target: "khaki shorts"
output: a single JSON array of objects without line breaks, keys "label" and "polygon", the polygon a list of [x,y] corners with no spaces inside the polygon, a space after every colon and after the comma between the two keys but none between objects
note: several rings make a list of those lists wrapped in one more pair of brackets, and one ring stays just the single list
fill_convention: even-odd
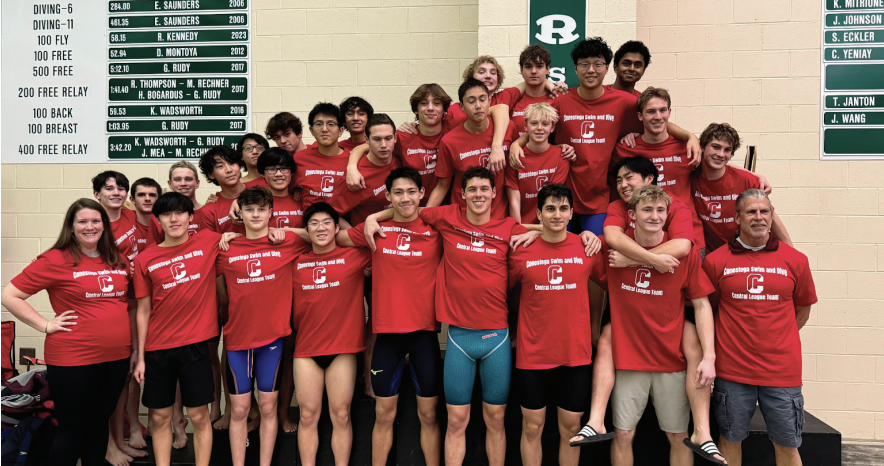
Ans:
[{"label": "khaki shorts", "polygon": [[680,433],[687,432],[690,415],[690,407],[685,386],[687,372],[663,373],[622,370],[617,370],[612,399],[613,423],[616,428],[623,430],[634,430],[644,412],[649,396],[653,397],[653,402],[660,429],[669,433]]}]

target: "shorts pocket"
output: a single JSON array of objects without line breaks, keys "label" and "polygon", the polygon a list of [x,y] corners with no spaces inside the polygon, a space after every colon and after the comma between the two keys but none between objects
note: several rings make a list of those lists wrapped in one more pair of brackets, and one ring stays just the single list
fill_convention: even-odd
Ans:
[{"label": "shorts pocket", "polygon": [[716,419],[718,422],[719,426],[722,431],[730,431],[731,425],[731,421],[727,407],[727,393],[713,388],[712,398],[716,411]]},{"label": "shorts pocket", "polygon": [[804,406],[804,401],[803,394],[800,394],[792,398],[792,404],[795,411],[795,415],[794,417],[796,425],[796,436],[800,439],[802,435],[804,424],[805,419]]}]

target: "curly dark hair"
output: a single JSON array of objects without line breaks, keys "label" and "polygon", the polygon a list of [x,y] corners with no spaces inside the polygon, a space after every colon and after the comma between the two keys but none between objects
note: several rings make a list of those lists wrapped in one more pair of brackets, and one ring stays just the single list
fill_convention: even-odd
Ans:
[{"label": "curly dark hair", "polygon": [[600,37],[591,37],[577,43],[572,50],[571,57],[575,65],[576,65],[579,59],[603,57],[607,65],[610,65],[613,57],[613,52],[606,42]]}]

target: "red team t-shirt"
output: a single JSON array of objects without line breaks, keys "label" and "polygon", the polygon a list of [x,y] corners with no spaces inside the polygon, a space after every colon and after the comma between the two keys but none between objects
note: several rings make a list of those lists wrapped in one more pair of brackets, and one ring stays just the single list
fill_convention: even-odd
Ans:
[{"label": "red team t-shirt", "polygon": [[[667,233],[668,239],[687,239],[696,244],[694,237],[693,220],[690,210],[687,206],[677,200],[673,200],[670,204],[667,213],[667,218],[664,224],[664,229]],[[626,202],[621,199],[610,203],[608,207],[606,218],[603,227],[616,226],[621,228],[624,232],[634,230],[635,226],[628,216],[628,206]]]},{"label": "red team t-shirt", "polygon": [[220,234],[208,230],[189,237],[185,243],[172,247],[152,246],[138,256],[135,262],[135,298],[151,297],[151,308],[145,350],[150,351],[180,347],[204,341],[219,335],[216,290],[216,274],[215,263],[219,250]]},{"label": "red team t-shirt", "polygon": [[432,136],[425,136],[421,134],[413,134],[397,131],[397,141],[394,148],[394,155],[398,157],[404,166],[417,170],[422,178],[422,183],[426,194],[421,201],[421,206],[425,206],[429,196],[435,187],[437,180],[435,173],[438,157],[439,147],[444,131]]},{"label": "red team t-shirt", "polygon": [[511,236],[528,231],[512,218],[494,219],[483,225],[473,225],[466,217],[465,210],[455,205],[423,209],[419,215],[422,220],[439,231],[443,241],[444,252],[438,274],[436,286],[436,313],[438,321],[470,329],[501,329],[507,327],[507,290],[509,241]]},{"label": "red team t-shirt", "polygon": [[640,137],[636,138],[636,144],[634,148],[630,148],[624,144],[617,144],[611,164],[615,164],[624,158],[638,156],[645,157],[654,163],[658,171],[657,186],[661,187],[671,196],[687,206],[692,213],[695,245],[701,248],[706,246],[703,236],[703,227],[693,207],[693,202],[691,194],[690,176],[693,169],[687,161],[686,152],[686,143],[670,135],[668,139],[658,144],[649,144]]},{"label": "red team t-shirt", "polygon": [[518,135],[520,136],[526,133],[526,123],[524,119],[524,111],[529,105],[537,103],[552,102],[548,95],[544,95],[537,97],[533,97],[526,94],[523,94],[519,100],[514,104],[516,105],[510,107],[511,111],[511,119],[515,125]]},{"label": "red team t-shirt", "polygon": [[[432,331],[437,330],[435,307],[435,290],[438,266],[442,255],[442,241],[435,229],[419,218],[409,222],[384,221],[379,225],[388,237],[375,236],[377,249],[372,255],[372,333],[405,333],[425,330]],[[364,248],[369,247],[364,235],[364,224],[360,224],[346,232],[357,247]]]},{"label": "red team t-shirt", "polygon": [[738,246],[738,253],[728,244],[705,257],[703,268],[721,295],[715,324],[716,373],[723,379],[744,384],[783,387],[794,387],[802,385],[802,355],[795,307],[816,304],[817,298],[807,257],[786,244],[772,237],[767,248],[760,251],[750,251]]},{"label": "red team t-shirt", "polygon": [[613,150],[622,134],[633,132],[641,132],[641,125],[637,117],[636,98],[630,94],[614,90],[606,90],[602,96],[593,100],[587,100],[578,95],[578,88],[571,88],[567,94],[554,100],[551,105],[558,111],[559,119],[556,128],[556,143],[572,145],[578,158],[570,165],[570,174],[567,185],[572,191],[574,198],[574,211],[579,214],[600,214],[606,211],[610,193],[607,182],[607,173]]},{"label": "red team t-shirt", "polygon": [[364,268],[370,264],[370,251],[360,248],[338,247],[331,252],[319,255],[312,251],[300,255],[293,264],[294,327],[297,332],[294,357],[301,358],[316,356],[356,353],[365,350],[364,336],[365,316],[362,296],[364,287]]},{"label": "red team t-shirt", "polygon": [[270,228],[299,228],[303,226],[303,212],[301,202],[295,200],[288,194],[283,196],[273,196],[273,203],[272,216],[269,223]]},{"label": "red team t-shirt", "polygon": [[204,229],[218,233],[234,232],[245,235],[244,227],[240,224],[235,224],[229,216],[229,210],[231,206],[236,199],[224,197],[218,192],[216,201],[211,203],[206,204],[199,210],[200,214],[200,230]]},{"label": "red team t-shirt", "polygon": [[[615,368],[621,370],[673,373],[686,370],[686,362],[682,347],[682,337],[684,325],[684,304],[686,299],[697,299],[710,294],[715,290],[701,267],[698,249],[694,247],[673,272],[661,273],[649,266],[633,266],[622,268],[606,267],[611,314],[612,344]],[[604,264],[608,263],[607,245],[603,244]],[[632,230],[626,233],[634,239]],[[669,239],[664,235],[663,243]]]},{"label": "red team t-shirt", "polygon": [[728,165],[724,175],[717,180],[707,180],[702,177],[700,170],[693,174],[690,180],[694,206],[697,214],[703,225],[707,253],[716,250],[734,238],[737,231],[735,220],[735,202],[738,195],[748,189],[760,189],[760,183],[757,177],[750,173]]},{"label": "red team t-shirt", "polygon": [[[461,125],[466,121],[467,117],[466,113],[462,110],[457,102],[452,102],[443,120],[443,133],[446,133]],[[516,87],[511,87],[500,91],[492,95],[490,105],[492,107],[499,104],[505,104],[512,110],[522,95],[520,90]]]},{"label": "red team t-shirt", "polygon": [[340,183],[335,189],[333,197],[330,203],[340,214],[350,213],[349,218],[351,225],[362,223],[370,215],[390,207],[390,203],[386,198],[386,189],[385,180],[392,170],[400,167],[401,163],[396,157],[392,157],[391,164],[383,166],[378,166],[371,162],[367,155],[359,160],[357,167],[365,181],[366,188],[356,191],[350,191],[345,183]]},{"label": "red team t-shirt", "polygon": [[340,155],[328,157],[321,154],[318,148],[312,147],[295,153],[293,157],[296,165],[296,171],[293,180],[294,186],[301,186],[301,202],[304,209],[319,201],[330,202],[336,186],[345,183],[346,169],[350,151],[345,148]]},{"label": "red team t-shirt", "polygon": [[188,226],[188,235],[192,236],[199,232],[201,228],[202,224],[203,211],[201,206],[201,209],[196,209],[190,222]]},{"label": "red team t-shirt", "polygon": [[[466,202],[463,198],[462,175],[469,167],[476,166],[488,167],[494,128],[493,122],[489,119],[489,126],[484,132],[477,134],[470,132],[462,125],[452,130],[442,137],[438,164],[436,168],[436,177],[441,178],[452,177],[451,203],[465,209]],[[492,201],[492,209],[491,216],[495,219],[504,219],[507,215],[507,198],[505,192],[505,176],[503,170],[494,175],[494,184],[497,194]],[[502,146],[506,155],[512,142],[517,139],[514,124],[510,121]]]},{"label": "red team t-shirt", "polygon": [[129,209],[123,208],[119,219],[111,223],[114,240],[120,254],[126,257],[130,262],[136,258],[140,251],[138,246],[138,242],[136,213]]},{"label": "red team t-shirt", "polygon": [[267,183],[264,177],[263,176],[259,176],[259,177],[247,182],[243,182],[246,187],[246,188],[259,187],[268,187]]},{"label": "red team t-shirt", "polygon": [[520,215],[523,223],[539,223],[536,213],[537,207],[537,194],[542,187],[551,183],[564,183],[567,179],[570,166],[569,162],[561,156],[561,148],[551,144],[548,149],[541,153],[534,153],[525,146],[524,151],[525,156],[522,160],[523,169],[514,169],[508,163],[505,170],[505,183],[508,188],[519,190],[520,196]]},{"label": "red team t-shirt", "polygon": [[56,316],[72,309],[78,317],[70,332],[61,331],[46,335],[44,346],[44,358],[49,365],[64,366],[78,366],[126,359],[131,356],[131,335],[126,298],[129,280],[126,268],[113,269],[103,262],[100,257],[94,258],[82,254],[79,265],[73,265],[73,258],[68,250],[52,249],[40,255],[19,274],[9,282],[23,292],[32,295],[42,290],[47,290],[51,306]]},{"label": "red team t-shirt", "polygon": [[[610,90],[622,92],[629,94],[629,92],[613,89],[612,85],[606,85],[602,86],[607,90]],[[641,96],[642,92],[637,90],[638,89],[634,89],[631,95],[635,95],[637,99],[637,97]]]},{"label": "red team t-shirt", "polygon": [[229,300],[229,318],[223,329],[225,343],[227,350],[246,350],[263,346],[291,333],[290,323],[292,314],[292,263],[298,255],[311,249],[309,244],[293,233],[287,232],[284,242],[274,245],[266,237],[255,239],[239,238],[230,242],[229,251],[219,251],[216,263],[216,274],[224,276]]},{"label": "red team t-shirt", "polygon": [[516,341],[516,368],[529,370],[546,369],[561,366],[574,366],[587,365],[592,362],[591,327],[587,281],[591,279],[600,284],[604,283],[605,267],[600,253],[586,258],[581,238],[569,233],[567,239],[559,243],[548,243],[539,237],[529,248],[521,247],[510,254],[510,284],[521,283],[519,314]]}]

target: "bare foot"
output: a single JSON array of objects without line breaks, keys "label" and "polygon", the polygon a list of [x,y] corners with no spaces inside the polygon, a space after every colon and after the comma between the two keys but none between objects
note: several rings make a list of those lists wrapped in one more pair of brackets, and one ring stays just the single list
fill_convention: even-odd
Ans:
[{"label": "bare foot", "polygon": [[143,450],[139,450],[132,447],[124,444],[125,445],[117,445],[120,450],[125,454],[131,457],[135,458],[144,457],[148,456],[148,452]]},{"label": "bare foot", "polygon": [[106,453],[105,460],[112,465],[117,466],[128,466],[131,461],[133,461],[133,458],[125,454],[117,447],[115,443],[111,441],[112,442],[108,442],[108,447]]},{"label": "bare foot", "polygon": [[279,419],[279,423],[280,427],[284,432],[288,433],[292,433],[297,432],[298,428],[298,424],[290,419],[286,416],[285,418],[281,417]]},{"label": "bare foot", "polygon": [[[590,423],[586,423],[595,430],[597,434],[603,434],[607,433],[606,429],[603,423],[599,426],[593,425]],[[569,442],[573,442],[585,439],[583,435],[576,435],[569,439]]]},{"label": "bare foot", "polygon": [[230,413],[226,412],[216,421],[212,425],[215,430],[226,430],[229,428],[230,418]]},{"label": "bare foot", "polygon": [[145,449],[147,446],[146,442],[142,434],[142,427],[140,423],[136,423],[134,424],[130,424],[130,435],[128,445],[133,448],[138,449]]},{"label": "bare foot", "polygon": [[[712,441],[712,437],[708,435],[702,436],[697,434],[699,433],[695,432],[690,438],[690,441],[696,445],[700,446],[707,442]],[[713,455],[716,459],[723,462],[727,464],[726,460],[721,454]]]},{"label": "bare foot", "polygon": [[187,418],[182,418],[182,422],[177,425],[173,425],[173,440],[172,447],[176,449],[182,449],[186,447],[188,439],[187,440],[186,430],[185,430],[189,421]]}]

